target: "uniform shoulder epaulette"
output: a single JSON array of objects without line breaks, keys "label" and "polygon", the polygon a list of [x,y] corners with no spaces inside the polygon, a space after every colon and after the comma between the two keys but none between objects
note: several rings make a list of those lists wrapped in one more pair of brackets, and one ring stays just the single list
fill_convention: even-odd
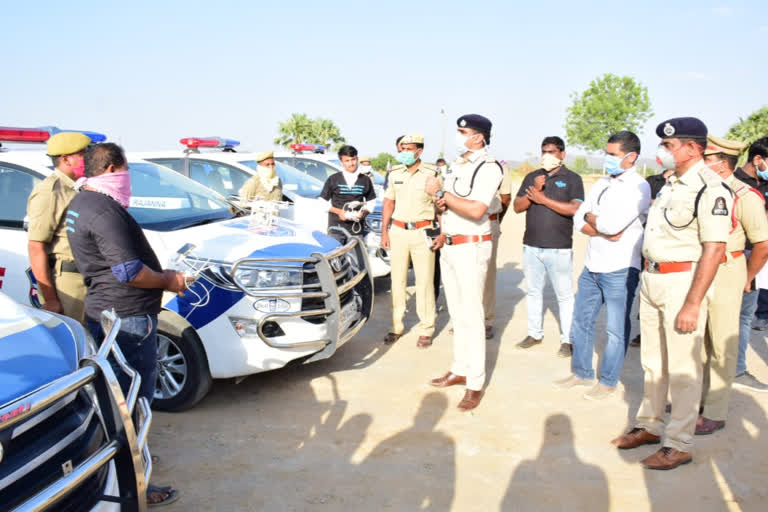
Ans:
[{"label": "uniform shoulder epaulette", "polygon": [[401,164],[396,164],[398,165],[394,165],[390,170],[390,172],[400,171],[405,169],[407,168],[405,165]]},{"label": "uniform shoulder epaulette", "polygon": [[425,170],[431,172],[436,175],[437,173],[437,167],[435,164],[424,162],[423,161],[420,167]]},{"label": "uniform shoulder epaulette", "polygon": [[751,193],[755,194],[759,197],[761,201],[765,202],[765,198],[761,192],[742,181],[734,177],[731,183],[731,187],[735,195],[740,198],[746,196]]},{"label": "uniform shoulder epaulette", "polygon": [[725,184],[725,181],[715,172],[708,167],[698,169],[698,173],[703,182],[708,186],[721,186]]},{"label": "uniform shoulder epaulette", "polygon": [[498,160],[494,157],[489,155],[487,155],[485,159],[485,162],[488,163],[496,163],[497,161]]}]

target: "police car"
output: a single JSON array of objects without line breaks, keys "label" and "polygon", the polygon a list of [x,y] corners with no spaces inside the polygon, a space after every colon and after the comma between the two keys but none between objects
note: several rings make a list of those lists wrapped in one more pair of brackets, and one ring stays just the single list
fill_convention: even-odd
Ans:
[{"label": "police car", "polygon": [[[114,341],[120,321],[113,314],[103,313],[102,324],[108,334],[99,348],[80,324],[69,318],[19,304],[0,292],[0,510],[69,510],[110,511],[146,509],[146,486],[151,473],[151,458],[147,445],[147,435],[151,421],[151,413],[145,398],[137,398],[140,378],[126,363]],[[117,359],[122,370],[130,374],[132,382],[127,395],[123,395],[111,366],[106,357],[110,354]]]},{"label": "police car", "polygon": [[[166,166],[236,202],[239,191],[243,184],[256,173],[257,164],[254,153],[240,153],[235,151],[240,141],[218,137],[187,137],[179,140],[185,150],[150,152],[133,152],[130,156]],[[288,203],[287,208],[281,211],[280,215],[309,229],[325,232],[327,228],[327,211],[317,199],[323,187],[326,178],[320,180],[276,158],[276,171],[283,185],[283,200]],[[366,217],[366,229],[365,241],[373,278],[387,276],[390,271],[388,252],[380,248],[381,217],[381,202],[377,201],[376,209]],[[341,170],[329,167],[332,174]],[[204,147],[209,151],[199,151]]]},{"label": "police car", "polygon": [[[285,219],[258,215],[245,216],[222,196],[164,166],[129,158],[132,192],[129,211],[139,223],[162,264],[184,270],[197,278],[183,297],[166,292],[159,320],[158,380],[153,407],[165,410],[179,410],[193,406],[208,392],[212,378],[240,377],[281,367],[294,359],[309,362],[327,358],[357,333],[367,321],[372,309],[372,278],[365,246],[355,237],[349,237],[343,246],[324,232],[312,231]],[[0,288],[23,303],[39,306],[35,280],[29,268],[24,223],[26,200],[34,185],[52,172],[50,158],[38,151],[13,151],[0,153],[0,234],[5,242],[0,250]],[[0,140],[11,135],[0,128]],[[38,143],[48,139],[40,135]]]},{"label": "police car", "polygon": [[[290,146],[292,152],[279,152],[275,153],[275,160],[291,166],[323,182],[330,176],[339,171],[343,170],[340,160],[336,156],[327,154],[327,149],[325,145],[311,144],[294,144]],[[374,187],[379,198],[383,197],[385,178],[376,172],[372,172],[371,176],[374,182]]]}]

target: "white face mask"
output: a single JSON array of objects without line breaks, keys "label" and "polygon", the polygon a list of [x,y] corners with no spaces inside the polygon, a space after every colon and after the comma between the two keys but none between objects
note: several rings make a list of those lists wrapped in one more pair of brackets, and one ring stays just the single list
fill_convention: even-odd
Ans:
[{"label": "white face mask", "polygon": [[674,155],[668,150],[664,146],[659,146],[656,155],[657,159],[657,163],[662,166],[663,169],[676,169],[676,163]]},{"label": "white face mask", "polygon": [[549,172],[561,165],[562,161],[550,153],[547,153],[542,156],[540,164],[545,171]]}]

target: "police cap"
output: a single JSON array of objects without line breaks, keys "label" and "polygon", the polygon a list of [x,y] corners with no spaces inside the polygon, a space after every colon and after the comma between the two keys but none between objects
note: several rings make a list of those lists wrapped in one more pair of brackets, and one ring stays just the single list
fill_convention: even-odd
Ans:
[{"label": "police cap", "polygon": [[371,162],[371,157],[369,156],[362,156],[364,157],[360,157],[359,160],[360,163],[365,162]]},{"label": "police cap", "polygon": [[707,128],[705,124],[697,118],[691,117],[681,117],[669,119],[659,124],[656,129],[657,136],[661,138],[707,138]]},{"label": "police cap", "polygon": [[87,135],[77,132],[59,132],[49,138],[47,142],[47,154],[50,156],[59,156],[76,154],[84,150],[92,141]]},{"label": "police cap", "polygon": [[275,157],[274,156],[274,152],[272,151],[263,151],[261,152],[256,154],[255,157],[256,162],[261,162],[267,159]]},{"label": "police cap", "polygon": [[407,135],[406,135],[400,140],[400,144],[424,144],[424,138],[423,134],[412,133]]},{"label": "police cap", "polygon": [[704,152],[704,155],[720,154],[720,153],[733,156],[739,156],[742,151],[746,148],[746,144],[736,141],[729,140],[710,135],[707,135],[707,146]]},{"label": "police cap", "polygon": [[490,138],[490,134],[492,126],[491,120],[481,115],[475,114],[468,114],[462,116],[457,119],[457,126],[464,128],[469,128],[479,132],[485,134],[487,139]]}]

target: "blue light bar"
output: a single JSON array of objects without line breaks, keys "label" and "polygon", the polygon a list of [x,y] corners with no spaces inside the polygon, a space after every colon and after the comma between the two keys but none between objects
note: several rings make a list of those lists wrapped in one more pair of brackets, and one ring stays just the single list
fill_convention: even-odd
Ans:
[{"label": "blue light bar", "polygon": [[52,126],[46,126],[44,127],[40,127],[39,129],[46,131],[52,136],[58,133],[63,132],[72,132],[81,133],[89,137],[93,143],[98,143],[103,142],[107,140],[107,136],[104,134],[96,132],[82,130],[60,129],[56,127]]}]

